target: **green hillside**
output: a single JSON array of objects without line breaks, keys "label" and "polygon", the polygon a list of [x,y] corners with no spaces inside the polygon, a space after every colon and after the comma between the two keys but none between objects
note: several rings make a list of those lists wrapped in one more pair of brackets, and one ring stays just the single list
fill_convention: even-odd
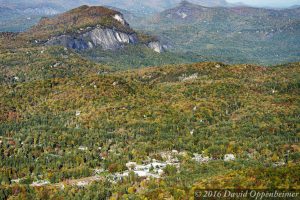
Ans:
[{"label": "green hillside", "polygon": [[41,80],[45,79],[58,78],[71,77],[77,75],[86,75],[92,73],[101,73],[109,70],[107,66],[94,64],[94,63],[83,58],[75,52],[69,50],[62,47],[32,47],[28,48],[24,48],[11,50],[2,51],[0,55],[0,83],[5,84],[21,82],[26,82],[36,80]]},{"label": "green hillside", "polygon": [[300,11],[298,8],[292,9],[276,10],[245,7],[224,8],[220,7],[209,8],[193,4],[184,2],[177,7],[165,11],[153,16],[152,18],[146,18],[142,20],[132,22],[132,26],[136,29],[147,31],[149,34],[158,36],[162,42],[168,43],[170,52],[190,52],[198,54],[211,60],[233,64],[239,64],[244,63],[266,65],[273,65],[299,61],[300,33]]},{"label": "green hillside", "polygon": [[[109,196],[116,198],[152,198],[172,197],[179,199],[192,195],[195,188],[209,187],[212,181],[217,181],[219,187],[232,187],[257,188],[300,188],[298,179],[300,154],[299,143],[299,93],[300,67],[299,63],[268,68],[259,66],[245,65],[225,65],[217,63],[196,63],[198,64],[177,65],[103,74],[98,74],[85,68],[89,72],[79,75],[75,73],[70,76],[50,78],[46,76],[22,82],[2,83],[0,101],[1,108],[0,115],[1,154],[0,167],[1,198],[9,197],[28,199],[38,198],[47,199],[56,199],[61,196],[70,199],[97,199]],[[159,179],[148,180],[132,175],[115,184],[107,180],[112,174],[126,170],[125,162],[132,161],[141,163],[149,158],[165,161],[161,154],[173,150],[183,153],[178,156],[180,166],[179,170],[171,166],[164,169],[164,175]],[[100,174],[101,181],[82,188],[69,185],[63,181],[93,176],[94,169],[108,170]],[[200,164],[192,160],[194,153],[204,154],[213,160]],[[38,180],[46,180],[50,183],[41,187],[31,187],[27,185]],[[234,154],[236,159],[229,162],[222,160],[225,154]],[[65,183],[65,189],[61,190],[55,183]],[[12,180],[20,179],[18,185]]]},{"label": "green hillside", "polygon": [[[256,17],[257,10],[248,8],[233,10],[247,17],[235,20],[237,27],[231,25],[232,16],[221,22],[224,15],[205,15],[206,10],[214,9],[224,14],[227,8],[209,8],[197,7],[192,16],[205,17],[214,21],[215,26],[198,20],[185,23],[184,19],[189,17],[171,10],[165,17],[174,14],[177,25],[164,26],[165,20],[149,26],[149,32],[154,32],[166,42],[169,49],[165,52],[158,53],[147,47],[148,40],[158,41],[155,37],[135,32],[141,43],[126,43],[113,50],[105,50],[98,47],[81,51],[60,46],[46,46],[45,41],[57,34],[67,33],[71,39],[78,30],[100,25],[125,32],[133,30],[122,19],[114,18],[117,11],[101,7],[82,6],[58,16],[41,20],[39,24],[25,33],[0,33],[0,200],[75,200],[158,199],[183,200],[194,199],[195,192],[200,189],[267,189],[300,190],[300,156],[300,63],[291,61],[299,61],[299,22],[296,13],[292,14],[287,11],[278,16],[269,10],[259,10],[259,17],[272,16],[275,20],[268,26],[266,22],[254,25],[260,30],[251,29],[253,21],[249,16]],[[283,19],[282,23],[276,20],[286,15],[292,19],[287,23]],[[281,65],[267,66],[275,63],[286,63]],[[105,37],[101,40],[109,40],[113,37]],[[278,27],[270,32],[276,23]],[[122,37],[112,32],[112,36]]]},{"label": "green hillside", "polygon": [[201,62],[206,61],[209,59],[194,53],[178,53],[168,52],[158,53],[148,48],[144,45],[128,45],[123,48],[117,51],[106,51],[101,49],[101,48],[89,50],[82,52],[82,56],[97,63],[109,66],[116,70],[122,70],[140,68],[152,66],[158,66],[171,64],[190,63]]},{"label": "green hillside", "polygon": [[120,13],[116,11],[104,7],[98,6],[83,6],[76,8],[62,14],[49,18],[42,18],[38,24],[27,31],[26,35],[33,39],[38,40],[44,40],[48,39],[52,36],[55,36],[63,34],[75,34],[79,31],[82,31],[89,28],[99,25],[106,27],[113,27],[117,29],[121,30],[125,32],[134,32],[131,28],[122,24],[113,18],[113,16]]}]

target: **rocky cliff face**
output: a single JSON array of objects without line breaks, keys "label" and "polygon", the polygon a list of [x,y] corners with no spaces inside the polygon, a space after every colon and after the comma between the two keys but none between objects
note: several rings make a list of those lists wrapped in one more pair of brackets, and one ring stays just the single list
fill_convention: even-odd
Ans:
[{"label": "rocky cliff face", "polygon": [[[129,44],[135,45],[141,43],[136,33],[127,33],[112,29],[98,26],[87,31],[79,34],[73,35],[68,35],[66,34],[54,37],[53,37],[46,42],[45,45],[54,46],[62,46],[80,51],[100,47],[105,50],[116,50],[122,48],[124,45]],[[144,44],[149,48],[158,53],[166,52],[166,47],[162,45],[159,41],[151,41]]]},{"label": "rocky cliff face", "polygon": [[[148,47],[159,53],[164,52],[165,48],[156,40],[148,40],[140,39],[139,35],[135,31],[131,29],[129,25],[124,18],[122,14],[116,11],[101,7],[102,8],[83,6],[79,8],[64,14],[65,15],[52,19],[47,19],[40,23],[35,30],[39,31],[44,30],[48,31],[49,27],[53,27],[61,31],[62,31],[61,27],[70,27],[70,23],[72,28],[62,34],[57,34],[51,36],[44,44],[53,46],[56,45],[74,49],[79,51],[101,47],[104,50],[116,50],[128,44],[136,45],[137,44],[143,44]],[[92,26],[88,23],[77,26],[83,19],[93,22]],[[91,19],[89,15],[95,15],[95,12],[99,17]],[[84,12],[88,12],[91,14],[86,16],[81,13]],[[64,18],[70,19],[67,22]],[[109,14],[102,14],[107,13]]]},{"label": "rocky cliff face", "polygon": [[166,47],[162,45],[161,44],[159,41],[155,41],[148,43],[148,44],[147,46],[151,49],[158,53],[161,53],[166,51]]},{"label": "rocky cliff face", "polygon": [[111,29],[102,27],[96,27],[86,32],[79,34],[75,36],[67,35],[62,35],[55,37],[51,38],[45,45],[56,45],[63,46],[74,49],[79,50],[91,49],[96,47],[100,47],[106,50],[115,50],[121,47],[126,44],[136,44],[139,42],[136,33],[126,33]]}]

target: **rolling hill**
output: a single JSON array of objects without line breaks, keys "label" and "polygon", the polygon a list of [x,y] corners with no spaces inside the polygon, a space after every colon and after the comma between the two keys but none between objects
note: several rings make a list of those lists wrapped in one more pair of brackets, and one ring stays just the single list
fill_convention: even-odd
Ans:
[{"label": "rolling hill", "polygon": [[[122,12],[123,13],[128,12],[133,13],[126,19],[131,22],[130,18],[134,15],[140,17],[160,12],[164,10],[169,9],[176,6],[182,2],[181,0],[155,0],[149,1],[127,0],[112,0],[101,0],[103,1],[95,0],[64,1],[60,0],[50,0],[46,1],[42,0],[26,0],[22,1],[18,0],[0,0],[1,7],[7,8],[11,10],[9,15],[14,15],[14,18],[9,17],[9,20],[6,19],[6,15],[0,9],[0,31],[9,31],[18,32],[23,31],[27,29],[38,22],[41,17],[54,15],[78,7],[82,5],[101,6],[112,7],[116,10],[120,9],[126,12]],[[238,3],[229,3],[224,0],[190,0],[190,2],[199,5],[207,7],[230,7],[245,6],[244,4]],[[292,8],[297,8],[297,6],[293,6]]]},{"label": "rolling hill", "polygon": [[[0,84],[0,158],[0,198],[47,199],[62,197],[66,199],[103,198],[144,198],[153,199],[163,197],[182,199],[187,196],[192,197],[195,189],[208,188],[244,188],[249,189],[268,188],[295,189],[299,187],[298,177],[299,171],[299,134],[297,127],[299,120],[299,63],[273,67],[267,67],[248,65],[226,65],[219,63],[200,63],[149,68],[136,70],[100,73],[91,66],[70,57],[69,62],[75,64],[83,71],[65,76],[47,76],[35,78],[39,73],[34,67],[26,72],[27,80],[15,78],[10,82],[5,81]],[[164,169],[158,178],[139,176],[132,172],[126,172],[126,163],[149,163],[153,158],[155,163],[171,163]],[[46,70],[62,74],[68,71],[68,67],[57,66]],[[12,66],[5,71],[12,74],[16,73]],[[222,158],[228,154],[234,158],[228,161]],[[14,65],[15,60],[11,59],[8,63]],[[123,173],[128,175],[120,178]],[[164,155],[171,156],[172,160]],[[39,60],[48,59],[44,57]]]},{"label": "rolling hill", "polygon": [[29,46],[37,46],[41,45],[52,46],[61,46],[79,51],[90,49],[99,48],[106,50],[116,50],[128,45],[133,45],[142,44],[146,47],[152,49],[156,52],[160,53],[165,51],[165,49],[156,38],[133,30],[129,25],[120,12],[105,7],[97,6],[88,6],[84,5],[61,14],[49,18],[45,17],[40,20],[39,23],[28,30],[17,35],[15,39],[22,41],[27,41]]},{"label": "rolling hill", "polygon": [[270,65],[282,62],[291,62],[299,60],[299,54],[300,40],[299,35],[300,12],[299,8],[291,9],[276,10],[259,8],[243,7],[221,8],[216,7],[212,8],[196,5],[185,1],[177,7],[164,11],[150,18],[146,18],[137,23],[133,24],[134,29],[147,30],[151,34],[156,35],[164,42],[170,45],[170,51],[179,52],[191,52],[199,54],[212,60],[230,63],[249,63],[266,64]]},{"label": "rolling hill", "polygon": [[[131,28],[119,10],[98,6],[82,6],[54,16],[43,18],[29,30],[19,33],[5,32],[0,34],[0,199],[44,200],[123,199],[193,199],[199,189],[244,189],[260,191],[264,189],[294,191],[299,190],[300,158],[299,108],[300,102],[300,62],[267,67],[260,63],[285,62],[299,59],[299,10],[275,10],[247,8],[205,7],[184,2],[177,7],[163,12],[148,21],[143,21]],[[158,53],[150,44],[165,40],[170,51]],[[145,28],[145,22],[149,23],[149,33],[157,33],[160,38],[138,31],[135,27]],[[245,62],[241,64],[230,64],[218,62],[200,62],[213,59],[229,62]],[[256,62],[261,64],[247,64],[246,62]]]},{"label": "rolling hill", "polygon": [[[86,6],[82,6],[52,17],[45,17],[29,30],[19,33],[2,33],[0,36],[2,55],[1,63],[2,67],[2,80],[13,80],[13,76],[6,73],[6,69],[11,66],[10,61],[10,55],[14,55],[15,62],[14,67],[17,77],[23,77],[22,80],[32,79],[27,77],[26,71],[37,70],[36,80],[44,76],[57,76],[47,69],[58,64],[67,71],[63,76],[68,76],[68,74],[79,73],[80,69],[76,70],[73,65],[67,60],[72,57],[77,61],[87,59],[93,60],[103,65],[109,65],[115,69],[119,69],[138,68],[146,66],[161,65],[168,64],[197,62],[207,60],[197,54],[177,54],[165,52],[165,49],[155,37],[138,32],[132,29],[119,11],[114,10],[103,7]],[[69,48],[72,56],[68,55],[63,49],[63,47]],[[44,60],[39,60],[42,58],[48,58]]]},{"label": "rolling hill", "polygon": [[[38,0],[21,0],[23,1],[17,0],[0,0],[0,5],[12,8],[51,8],[59,10],[63,9],[68,10],[66,9],[71,9],[83,5],[98,5],[112,6],[123,9],[136,12],[144,12],[144,13],[161,11],[172,7],[176,5],[182,1],[180,0],[155,0],[149,1],[127,0],[101,0],[103,1],[95,0],[84,0],[72,1],[52,0],[48,1]],[[192,2],[200,5],[213,7],[216,6],[224,6],[235,5],[229,3],[224,0],[192,0]]]},{"label": "rolling hill", "polygon": [[[129,16],[127,20],[131,21],[131,17],[134,15],[139,17],[158,12],[172,7],[178,4],[181,0],[171,1],[168,0],[160,1],[155,0],[150,2],[148,1],[126,0],[121,0],[116,1],[106,0],[102,1],[96,0],[65,1],[57,0],[46,1],[38,0],[27,0],[23,1],[17,0],[0,0],[0,31],[7,31],[20,32],[25,30],[36,24],[40,18],[47,16],[55,15],[83,5],[105,6],[114,8],[116,10],[122,10],[122,12],[126,17]],[[202,0],[197,0],[195,2],[205,6],[224,6],[229,4],[224,1],[216,0],[212,1]],[[133,14],[126,15],[126,13],[131,13]]]}]

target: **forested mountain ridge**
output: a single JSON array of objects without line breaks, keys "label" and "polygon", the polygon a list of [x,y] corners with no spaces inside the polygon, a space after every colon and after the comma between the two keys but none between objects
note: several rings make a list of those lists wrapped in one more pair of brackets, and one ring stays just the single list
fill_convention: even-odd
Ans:
[{"label": "forested mountain ridge", "polygon": [[109,49],[114,50],[118,49],[127,44],[144,44],[148,47],[159,53],[164,51],[163,46],[153,37],[135,32],[129,25],[120,12],[105,7],[95,6],[82,6],[59,15],[49,18],[42,18],[38,24],[22,34],[23,35],[28,37],[30,41],[34,41],[37,44],[42,44],[56,46],[62,46],[80,51],[81,50],[91,49],[99,47],[105,50]]},{"label": "forested mountain ridge", "polygon": [[[182,1],[180,0],[158,0],[146,1],[142,2],[137,0],[89,0],[65,1],[57,0],[48,1],[47,3],[39,0],[21,0],[23,1],[17,0],[1,0],[0,3],[2,6],[14,9],[30,9],[41,8],[39,9],[47,8],[51,8],[56,10],[59,12],[67,10],[72,9],[81,5],[92,5],[111,6],[121,8],[135,12],[142,12],[146,13],[153,12],[158,12],[175,6]],[[200,5],[213,7],[216,6],[226,6],[235,5],[229,3],[224,0],[192,0],[192,2]]]},{"label": "forested mountain ridge", "polygon": [[[75,74],[54,78],[42,77],[38,80],[24,81],[18,79],[1,84],[0,104],[2,108],[0,112],[1,157],[0,166],[1,198],[12,196],[25,199],[88,198],[149,198],[172,197],[180,199],[193,194],[194,189],[207,187],[213,182],[215,187],[235,187],[238,176],[239,188],[262,188],[277,187],[290,189],[299,187],[297,180],[299,169],[299,134],[297,130],[299,107],[299,63],[273,67],[267,67],[248,65],[224,65],[220,63],[196,63],[196,64],[168,66],[118,72],[108,72],[90,71],[90,67],[83,67],[86,71],[85,75]],[[146,163],[155,158],[160,163],[171,162],[160,177],[147,179],[131,174],[117,181],[126,168],[128,162]],[[68,185],[68,180],[94,177],[97,172],[95,183],[86,182],[83,188],[80,181]],[[169,161],[165,154],[175,156],[174,160]],[[66,182],[63,190],[56,184]],[[232,155],[231,160],[225,160],[226,155]],[[67,70],[62,68],[58,72],[63,73]],[[31,190],[25,190],[29,183]]]},{"label": "forested mountain ridge", "polygon": [[216,7],[210,8],[197,5],[185,1],[178,6],[155,15],[151,18],[146,18],[132,25],[135,29],[148,30],[148,33],[156,35],[165,43],[169,45],[171,52],[189,52],[198,54],[207,57],[211,60],[220,61],[228,63],[254,63],[266,65],[272,65],[280,63],[293,62],[299,61],[299,51],[300,43],[299,33],[300,12],[299,8],[278,10],[247,7],[243,6],[239,7]]},{"label": "forested mountain ridge", "polygon": [[113,18],[116,15],[120,15],[122,18],[122,14],[118,12],[108,8],[98,6],[92,7],[86,6],[84,5],[61,14],[50,18],[44,18],[35,26],[28,30],[29,34],[44,34],[39,32],[45,32],[47,39],[54,34],[61,33],[74,33],[80,29],[84,29],[90,26],[103,25],[109,27],[114,27],[117,29],[123,30],[125,32],[133,32],[127,23],[119,21]]},{"label": "forested mountain ridge", "polygon": [[[178,5],[182,0],[153,0],[149,1],[129,0],[79,0],[75,1],[67,0],[46,0],[48,1],[40,0],[1,0],[0,4],[5,10],[10,12],[1,12],[4,10],[0,9],[0,31],[11,31],[18,32],[23,31],[27,29],[38,22],[41,17],[55,15],[77,7],[83,5],[112,7],[129,11],[130,12],[137,16],[142,16],[149,15],[160,12],[164,10],[169,9]],[[207,7],[227,7],[248,6],[241,3],[230,3],[224,0],[190,0],[190,2],[199,5]],[[293,6],[289,8],[296,8],[300,6]]]},{"label": "forested mountain ridge", "polygon": [[[149,23],[149,33],[136,31],[137,23],[132,29],[119,11],[105,7],[82,6],[56,16],[45,18],[29,30],[19,33],[5,32],[0,34],[0,199],[45,200],[154,199],[172,199],[176,200],[193,199],[198,189],[273,189],[296,190],[300,188],[300,136],[299,132],[300,94],[300,62],[270,66],[242,63],[255,60],[262,63],[271,58],[276,62],[299,61],[299,24],[297,12],[247,8],[210,8],[183,2],[180,6],[162,13]],[[159,53],[154,43],[164,39],[171,50]],[[206,55],[202,48],[211,50]],[[257,48],[252,48],[253,42],[257,42]],[[211,61],[221,59],[227,63]],[[227,64],[238,62],[243,64]]]},{"label": "forested mountain ridge", "polygon": [[[224,20],[235,20],[244,21],[246,24],[245,18],[250,19],[253,21],[257,20],[261,25],[267,21],[272,24],[278,23],[282,18],[282,23],[300,18],[300,8],[285,9],[277,10],[273,9],[259,8],[243,6],[229,7],[207,7],[191,3],[187,1],[183,1],[177,6],[173,8],[164,11],[156,15],[161,18],[168,18],[174,20],[180,20],[178,19],[186,20],[186,23],[192,23],[196,21],[203,20],[207,20],[208,22],[212,22],[223,19]],[[180,12],[186,12],[187,12],[185,17],[180,14]]]}]

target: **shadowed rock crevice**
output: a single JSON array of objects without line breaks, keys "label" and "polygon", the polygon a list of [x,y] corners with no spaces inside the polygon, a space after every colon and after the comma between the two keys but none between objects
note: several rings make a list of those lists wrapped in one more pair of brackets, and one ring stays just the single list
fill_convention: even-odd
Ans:
[{"label": "shadowed rock crevice", "polygon": [[51,38],[47,43],[46,41],[46,45],[56,45],[65,46],[65,47],[74,49],[79,50],[91,49],[96,47],[100,47],[104,49],[105,50],[114,50],[122,47],[123,45],[128,44],[137,44],[139,41],[136,33],[132,33],[130,34],[111,29],[107,28],[101,28],[99,27],[85,33],[81,34],[77,36],[65,35],[63,35],[56,37]]},{"label": "shadowed rock crevice", "polygon": [[116,50],[128,45],[133,45],[142,44],[158,53],[164,52],[166,48],[156,39],[151,39],[152,37],[139,33],[139,34],[132,29],[121,13],[104,7],[88,6],[82,6],[52,18],[43,19],[39,24],[31,29],[28,33],[32,33],[35,42],[38,39],[45,42],[44,44],[50,46],[62,46],[80,51],[88,49],[101,48],[104,50]]}]

